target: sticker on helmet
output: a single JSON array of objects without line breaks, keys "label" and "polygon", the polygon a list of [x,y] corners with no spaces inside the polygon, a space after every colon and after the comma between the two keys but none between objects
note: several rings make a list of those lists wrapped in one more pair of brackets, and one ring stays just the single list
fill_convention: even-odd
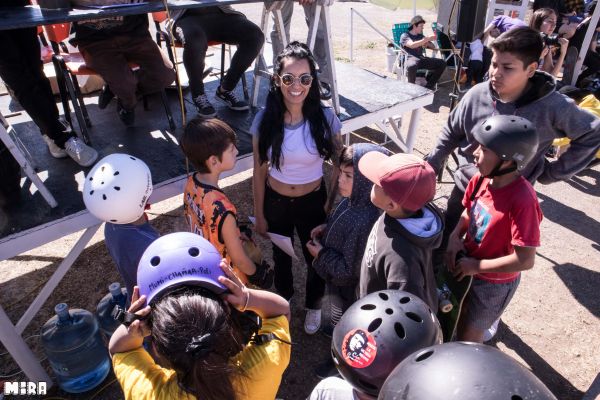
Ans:
[{"label": "sticker on helmet", "polygon": [[374,338],[368,331],[361,329],[354,329],[347,333],[343,340],[341,352],[343,358],[348,365],[354,368],[366,368],[374,361],[377,351],[377,345]]}]

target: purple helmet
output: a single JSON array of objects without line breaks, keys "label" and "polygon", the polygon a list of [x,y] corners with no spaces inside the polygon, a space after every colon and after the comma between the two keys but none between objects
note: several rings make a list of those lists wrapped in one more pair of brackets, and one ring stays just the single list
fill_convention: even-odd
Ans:
[{"label": "purple helmet", "polygon": [[137,282],[141,295],[146,295],[147,304],[151,304],[159,299],[167,291],[179,286],[187,285],[204,287],[218,294],[223,293],[228,289],[218,281],[218,276],[225,276],[220,267],[222,256],[210,242],[198,235],[186,232],[179,232],[163,236],[155,240],[144,252],[138,265]]}]

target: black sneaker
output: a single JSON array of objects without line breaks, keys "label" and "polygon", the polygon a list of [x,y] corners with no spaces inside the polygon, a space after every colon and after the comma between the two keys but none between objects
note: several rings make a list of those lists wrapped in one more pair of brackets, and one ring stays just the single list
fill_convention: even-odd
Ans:
[{"label": "black sneaker", "polygon": [[122,105],[120,101],[118,101],[117,104],[117,112],[119,116],[119,117],[124,124],[129,127],[133,125],[135,121],[135,116],[134,109],[130,110],[125,109]]},{"label": "black sneaker", "polygon": [[105,109],[113,98],[115,97],[114,93],[111,91],[108,85],[104,85],[98,97],[98,108],[101,109]]},{"label": "black sneaker", "polygon": [[205,93],[197,96],[193,101],[198,111],[198,115],[202,117],[207,118],[215,117],[217,114],[215,109],[209,101]]},{"label": "black sneaker", "polygon": [[330,357],[328,360],[322,363],[315,368],[314,372],[316,376],[320,379],[324,379],[335,376],[339,376],[339,373],[333,361]]},{"label": "black sneaker", "polygon": [[332,97],[331,86],[328,84],[324,82],[320,82],[320,98],[323,100],[330,100]]},{"label": "black sneaker", "polygon": [[225,104],[231,109],[237,111],[243,111],[249,109],[249,105],[244,101],[238,99],[233,91],[222,91],[218,88],[216,91],[215,97],[219,100]]}]

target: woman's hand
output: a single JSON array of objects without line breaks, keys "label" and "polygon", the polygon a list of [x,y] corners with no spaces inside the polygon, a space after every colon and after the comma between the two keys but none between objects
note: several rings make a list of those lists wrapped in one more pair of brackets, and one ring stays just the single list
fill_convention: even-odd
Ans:
[{"label": "woman's hand", "polygon": [[563,37],[562,37],[558,39],[558,43],[560,44],[560,50],[561,54],[566,54],[569,44],[569,40]]},{"label": "woman's hand", "polygon": [[255,231],[260,235],[266,238],[269,236],[267,236],[268,228],[268,224],[264,216],[255,216]]},{"label": "woman's hand", "polygon": [[248,304],[250,294],[248,289],[235,274],[232,268],[227,264],[225,260],[222,260],[220,266],[227,277],[221,276],[217,279],[228,289],[230,293],[223,294],[222,298],[232,305],[232,306],[241,311],[245,311]]},{"label": "woman's hand", "polygon": [[326,224],[321,224],[312,229],[310,233],[310,236],[312,240],[318,239],[322,237],[326,227]]}]

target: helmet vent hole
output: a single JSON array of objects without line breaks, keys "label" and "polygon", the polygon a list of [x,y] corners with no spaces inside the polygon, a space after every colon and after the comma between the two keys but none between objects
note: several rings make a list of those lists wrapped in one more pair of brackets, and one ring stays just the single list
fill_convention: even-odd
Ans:
[{"label": "helmet vent hole", "polygon": [[408,297],[403,297],[398,301],[402,304],[405,304],[409,302],[410,300],[410,298]]},{"label": "helmet vent hole", "polygon": [[372,304],[366,304],[362,306],[361,305],[361,310],[370,310],[368,311],[376,309],[376,305]]},{"label": "helmet vent hole", "polygon": [[93,177],[89,177],[89,181],[93,181]]},{"label": "helmet vent hole", "polygon": [[104,193],[102,196],[103,200],[107,200],[107,197]]},{"label": "helmet vent hole", "polygon": [[379,293],[379,296],[382,300],[387,301],[389,298],[387,294],[383,293]]},{"label": "helmet vent hole", "polygon": [[88,193],[91,195],[93,195],[94,191],[95,190],[92,190]]},{"label": "helmet vent hole", "polygon": [[365,381],[361,379],[358,379],[358,381],[361,387],[366,388],[372,391],[376,392],[380,389],[377,386],[369,382]]},{"label": "helmet vent hole", "polygon": [[111,219],[110,222],[114,222],[113,223],[118,221],[115,219]]},{"label": "helmet vent hole", "polygon": [[131,156],[129,158],[132,160],[136,161],[136,158],[135,158]]},{"label": "helmet vent hole", "polygon": [[198,248],[194,247],[190,248],[189,247],[188,254],[193,257],[197,257],[199,254],[200,253]]},{"label": "helmet vent hole", "polygon": [[491,125],[487,125],[484,129],[487,131],[490,131],[492,129]]},{"label": "helmet vent hole", "polygon": [[391,315],[393,314],[393,310],[390,308],[388,308],[385,310],[386,314]]},{"label": "helmet vent hole", "polygon": [[104,185],[104,182],[102,180],[101,184]]},{"label": "helmet vent hole", "polygon": [[380,327],[382,320],[381,318],[377,318],[370,323],[367,329],[371,333]]},{"label": "helmet vent hole", "polygon": [[150,260],[150,264],[155,267],[159,265],[161,260],[159,256],[155,256]]},{"label": "helmet vent hole", "polygon": [[512,395],[511,398],[511,400],[523,400],[523,398],[521,396],[517,395]]},{"label": "helmet vent hole", "polygon": [[402,324],[398,322],[397,321],[394,325],[394,329],[397,335],[400,339],[405,339],[406,337],[406,333],[404,328]]},{"label": "helmet vent hole", "polygon": [[432,350],[428,350],[418,355],[415,359],[416,362],[420,362],[425,360],[431,356],[435,352]]},{"label": "helmet vent hole", "polygon": [[423,322],[422,318],[418,315],[412,312],[407,312],[406,315],[408,318],[416,322],[421,323]]},{"label": "helmet vent hole", "polygon": [[115,186],[114,188],[116,191],[120,191],[121,188],[119,186]]},{"label": "helmet vent hole", "polygon": [[105,166],[102,166],[101,169],[102,173],[105,169]]},{"label": "helmet vent hole", "polygon": [[511,122],[516,122],[516,120],[515,119],[511,119]]},{"label": "helmet vent hole", "polygon": [[120,174],[120,172],[119,171],[115,171],[113,175],[114,176],[116,176]]}]

